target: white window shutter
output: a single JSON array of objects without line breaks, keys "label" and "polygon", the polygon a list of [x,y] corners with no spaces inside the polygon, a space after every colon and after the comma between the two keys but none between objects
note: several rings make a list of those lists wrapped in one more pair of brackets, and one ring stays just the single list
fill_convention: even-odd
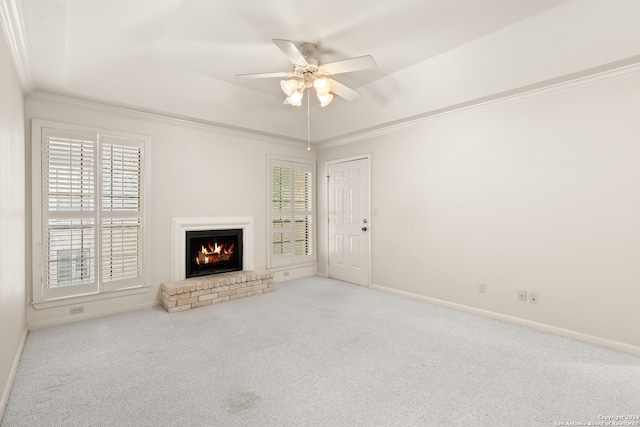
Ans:
[{"label": "white window shutter", "polygon": [[90,132],[42,127],[41,152],[41,182],[40,186],[42,219],[42,300],[128,289],[144,285],[144,141],[131,138],[111,136]]},{"label": "white window shutter", "polygon": [[43,281],[43,296],[54,297],[96,292],[98,284],[96,276],[97,255],[96,246],[97,237],[96,230],[96,204],[97,140],[95,134],[84,132],[64,132],[54,129],[44,128],[42,135],[42,175],[44,262]]},{"label": "white window shutter", "polygon": [[314,168],[312,163],[305,163],[271,159],[270,165],[271,191],[271,241],[270,266],[275,267],[308,262],[315,260],[313,234],[314,230],[313,217],[313,178]]},{"label": "white window shutter", "polygon": [[101,223],[101,238],[102,242],[101,261],[101,278],[103,283],[113,282],[119,280],[142,278],[142,224],[140,218],[132,218],[130,219],[103,219]]},{"label": "white window shutter", "polygon": [[102,210],[111,212],[118,211],[137,212],[141,211],[142,154],[140,146],[125,145],[125,140],[101,136],[101,168],[102,172],[101,183],[101,192]]},{"label": "white window shutter", "polygon": [[44,144],[45,170],[44,178],[46,207],[48,211],[86,212],[95,210],[95,197],[96,143],[93,135],[76,135],[72,137],[59,137],[54,134],[47,134]]},{"label": "white window shutter", "polygon": [[272,265],[285,265],[290,264],[293,260],[292,231],[292,198],[293,194],[292,181],[292,170],[291,165],[287,162],[273,160],[271,164],[271,258]]},{"label": "white window shutter", "polygon": [[76,219],[49,219],[47,223],[46,248],[48,259],[46,270],[46,286],[50,289],[68,286],[89,285],[95,283],[95,266],[96,262],[95,237],[95,224],[93,219]]},{"label": "white window shutter", "polygon": [[101,274],[102,289],[119,288],[125,286],[133,286],[142,283],[143,267],[143,192],[142,188],[143,168],[143,160],[142,141],[99,135],[100,144],[101,180],[100,204]]},{"label": "white window shutter", "polygon": [[294,214],[294,245],[295,243],[294,258],[294,262],[303,262],[307,261],[314,256],[313,243],[313,175],[312,164],[294,163],[293,168],[294,204],[293,208]]}]

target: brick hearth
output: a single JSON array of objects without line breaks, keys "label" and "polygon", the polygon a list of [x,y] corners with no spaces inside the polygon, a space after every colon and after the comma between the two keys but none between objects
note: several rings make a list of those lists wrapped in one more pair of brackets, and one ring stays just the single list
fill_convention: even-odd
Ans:
[{"label": "brick hearth", "polygon": [[265,270],[232,272],[192,278],[162,283],[162,304],[169,313],[188,310],[194,308],[210,305],[249,296],[257,295],[272,291],[274,273]]}]

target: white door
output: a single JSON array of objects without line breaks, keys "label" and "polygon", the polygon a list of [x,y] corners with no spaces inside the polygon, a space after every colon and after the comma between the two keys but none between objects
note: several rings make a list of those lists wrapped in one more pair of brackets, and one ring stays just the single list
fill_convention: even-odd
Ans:
[{"label": "white door", "polygon": [[329,249],[328,247],[329,258],[328,273],[329,277],[369,287],[369,159],[359,159],[337,163],[329,164],[328,169],[329,180],[328,185]]}]

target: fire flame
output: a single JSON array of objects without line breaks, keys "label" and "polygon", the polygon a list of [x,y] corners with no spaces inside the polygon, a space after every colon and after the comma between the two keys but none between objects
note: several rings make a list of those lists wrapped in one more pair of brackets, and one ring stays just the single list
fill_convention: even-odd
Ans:
[{"label": "fire flame", "polygon": [[196,265],[211,264],[228,261],[233,253],[234,245],[233,243],[226,245],[219,245],[215,240],[212,245],[211,241],[207,243],[207,246],[201,245],[201,249],[195,258]]}]

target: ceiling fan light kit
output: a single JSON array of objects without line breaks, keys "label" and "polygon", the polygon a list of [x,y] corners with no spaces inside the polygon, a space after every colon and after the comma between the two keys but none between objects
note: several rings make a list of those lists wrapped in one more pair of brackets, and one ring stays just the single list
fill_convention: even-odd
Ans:
[{"label": "ceiling fan light kit", "polygon": [[333,99],[333,95],[329,93],[330,94],[322,95],[318,94],[318,99],[320,100],[320,104],[323,108],[324,107],[329,104],[332,100]]},{"label": "ceiling fan light kit", "polygon": [[[370,55],[353,58],[320,65],[316,59],[312,58],[316,51],[316,45],[311,43],[302,43],[299,49],[291,40],[273,39],[273,41],[293,65],[293,70],[289,72],[277,72],[237,75],[237,77],[252,78],[285,78],[280,81],[280,86],[286,97],[284,104],[295,106],[301,106],[305,90],[313,87],[322,107],[326,106],[333,100],[334,94],[351,101],[359,96],[358,92],[328,77],[333,75],[375,68],[376,64],[374,60]],[[310,141],[310,129],[311,125],[309,96],[307,99],[307,150],[311,150]]]},{"label": "ceiling fan light kit", "polygon": [[333,96],[337,95],[350,101],[355,99],[359,96],[358,92],[328,77],[333,75],[375,68],[376,64],[373,58],[369,55],[343,60],[321,65],[314,57],[316,50],[316,45],[312,43],[302,43],[299,49],[291,40],[273,39],[274,44],[280,49],[293,65],[293,70],[289,72],[277,72],[237,75],[238,77],[255,78],[263,78],[284,77],[289,79],[280,81],[281,88],[287,97],[283,103],[295,106],[301,106],[304,90],[313,87],[322,107],[326,106],[333,100]]},{"label": "ceiling fan light kit", "polygon": [[301,106],[301,102],[305,89],[312,86],[316,89],[316,94],[322,106],[323,107],[329,104],[333,98],[331,91],[331,85],[328,78],[323,77],[317,78],[313,78],[305,76],[304,80],[289,79],[280,81],[281,88],[287,97],[283,103],[295,106]]}]

